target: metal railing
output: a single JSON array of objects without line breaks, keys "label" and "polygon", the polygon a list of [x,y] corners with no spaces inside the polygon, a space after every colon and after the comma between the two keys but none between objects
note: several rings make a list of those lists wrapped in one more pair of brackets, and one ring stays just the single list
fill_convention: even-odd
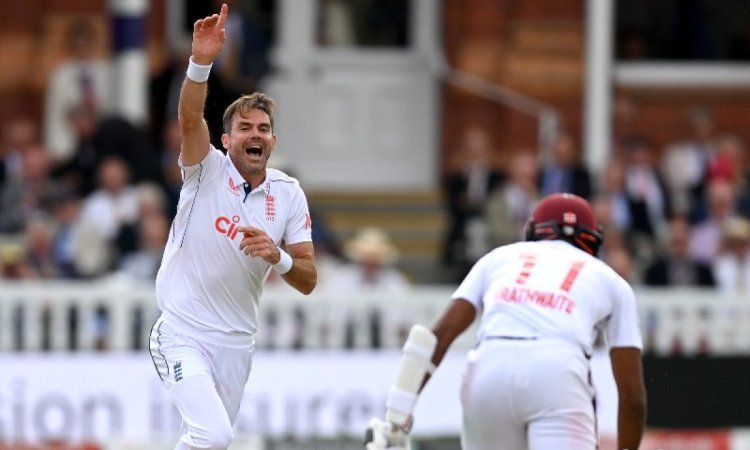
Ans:
[{"label": "metal railing", "polygon": [[[150,328],[158,315],[152,287],[110,280],[96,282],[0,283],[0,350],[5,352],[131,351],[145,348]],[[256,345],[262,349],[299,349],[398,348],[413,323],[432,324],[448,304],[453,288],[448,286],[418,287],[398,296],[366,291],[342,293],[315,292],[308,297],[282,286],[269,286],[261,300],[259,332]],[[714,291],[670,290],[637,290],[641,326],[647,351],[661,355],[676,354],[750,354],[750,303],[740,296],[726,297]],[[469,330],[460,337],[454,346],[465,349],[472,347],[474,330]]]}]

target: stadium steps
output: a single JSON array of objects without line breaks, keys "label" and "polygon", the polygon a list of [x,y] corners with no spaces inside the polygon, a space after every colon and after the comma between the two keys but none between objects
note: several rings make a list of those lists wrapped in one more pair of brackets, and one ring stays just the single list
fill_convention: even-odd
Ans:
[{"label": "stadium steps", "polygon": [[417,192],[315,192],[308,194],[309,203],[320,214],[335,237],[342,246],[360,229],[372,226],[381,228],[387,233],[400,253],[399,267],[415,282],[440,282],[440,276],[437,270],[446,222],[442,198],[439,192],[421,191]]}]

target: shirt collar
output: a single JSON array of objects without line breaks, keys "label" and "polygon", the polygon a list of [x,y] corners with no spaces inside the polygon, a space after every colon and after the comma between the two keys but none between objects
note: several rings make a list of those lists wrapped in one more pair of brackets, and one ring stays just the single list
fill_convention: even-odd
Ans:
[{"label": "shirt collar", "polygon": [[[230,157],[227,155],[229,162],[229,176],[236,186],[237,186],[242,190],[244,190],[244,187],[247,182],[237,169],[234,164]],[[256,187],[251,193],[252,194],[262,190],[263,191],[268,192],[269,188],[269,174],[266,168],[266,174],[265,179],[260,186]]]}]

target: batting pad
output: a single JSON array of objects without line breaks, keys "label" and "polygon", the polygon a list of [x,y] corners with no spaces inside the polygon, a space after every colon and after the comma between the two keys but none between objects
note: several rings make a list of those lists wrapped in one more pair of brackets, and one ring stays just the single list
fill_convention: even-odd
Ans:
[{"label": "batting pad", "polygon": [[402,356],[396,383],[390,388],[386,404],[386,419],[396,424],[403,424],[412,413],[416,402],[421,384],[426,374],[434,372],[435,367],[431,361],[437,342],[437,338],[429,329],[422,325],[416,324],[411,329],[402,351]]}]

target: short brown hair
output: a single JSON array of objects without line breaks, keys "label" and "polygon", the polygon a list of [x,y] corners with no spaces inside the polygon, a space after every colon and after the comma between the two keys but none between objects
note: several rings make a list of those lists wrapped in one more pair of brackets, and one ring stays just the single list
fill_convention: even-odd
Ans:
[{"label": "short brown hair", "polygon": [[275,102],[272,98],[261,92],[256,92],[251,94],[242,96],[227,107],[223,115],[223,126],[225,134],[230,132],[234,113],[245,114],[251,110],[255,109],[263,111],[268,114],[271,126],[273,130],[274,122],[273,111],[275,107]]}]

